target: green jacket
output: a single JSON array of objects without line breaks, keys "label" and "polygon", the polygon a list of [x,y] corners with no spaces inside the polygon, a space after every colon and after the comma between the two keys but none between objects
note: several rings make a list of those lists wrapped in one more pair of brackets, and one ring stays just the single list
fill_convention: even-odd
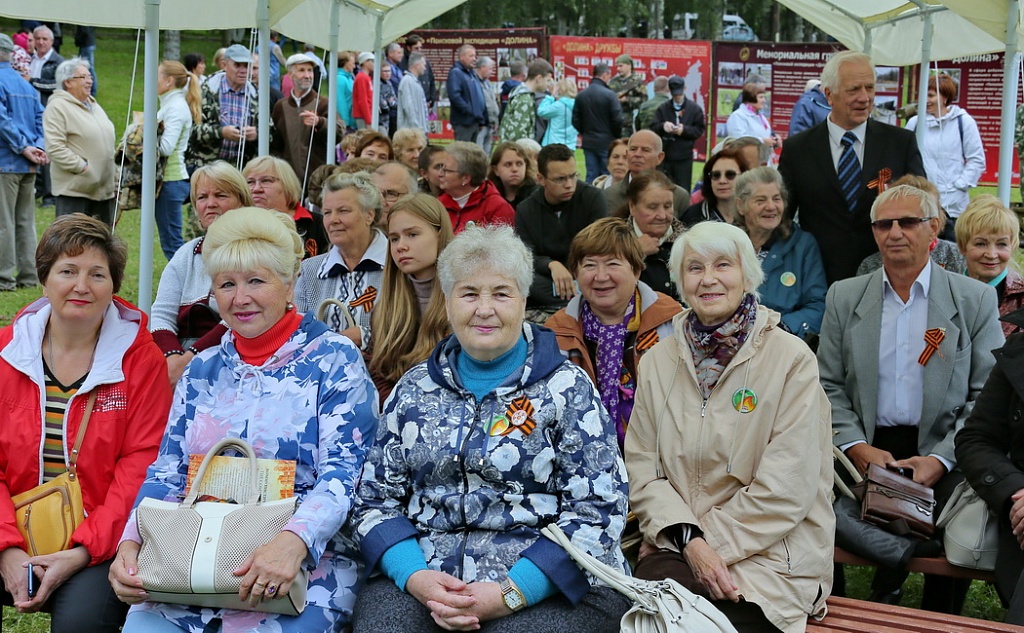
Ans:
[{"label": "green jacket", "polygon": [[663,103],[669,100],[670,96],[662,94],[655,94],[652,98],[646,101],[639,107],[635,122],[636,126],[636,130],[649,129],[654,118],[654,114],[657,108]]},{"label": "green jacket", "polygon": [[647,99],[646,87],[642,78],[635,72],[626,79],[616,74],[608,83],[608,87],[619,96],[622,106],[624,122],[623,131],[623,136],[628,136],[634,131],[633,120],[636,112]]}]

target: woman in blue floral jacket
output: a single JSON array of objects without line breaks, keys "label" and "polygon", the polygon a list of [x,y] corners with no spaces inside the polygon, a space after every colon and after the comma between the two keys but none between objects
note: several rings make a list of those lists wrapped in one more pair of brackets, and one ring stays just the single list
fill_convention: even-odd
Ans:
[{"label": "woman in blue floral jacket", "polygon": [[184,496],[190,454],[204,454],[223,437],[241,437],[251,443],[257,458],[291,461],[295,466],[294,494],[300,499],[297,511],[275,538],[259,548],[234,572],[241,577],[240,599],[253,604],[285,596],[301,567],[310,570],[306,605],[299,617],[239,610],[203,608],[150,602],[136,574],[140,537],[133,511],[112,566],[111,579],[116,593],[123,601],[133,604],[124,632],[206,631],[220,619],[222,632],[271,631],[282,633],[326,633],[342,630],[351,615],[361,569],[355,554],[338,533],[349,513],[366,450],[377,429],[377,395],[356,346],[309,315],[297,314],[290,300],[303,249],[292,219],[278,212],[248,207],[229,211],[210,227],[202,253],[220,311],[230,328],[219,346],[205,350],[189,364],[177,385],[169,421],[156,461],[150,467],[137,501],[146,497],[171,500]]},{"label": "woman in blue floral jacket", "polygon": [[368,453],[353,519],[355,536],[368,569],[384,572],[362,589],[356,605],[354,632],[457,630],[614,633],[629,603],[610,588],[595,584],[560,547],[539,534],[545,525],[555,523],[578,545],[606,563],[624,568],[619,542],[625,519],[627,490],[613,426],[588,375],[563,357],[551,331],[524,323],[525,301],[532,279],[532,256],[510,227],[470,227],[457,236],[438,258],[438,274],[453,335],[441,341],[430,358],[405,374],[387,402],[375,444]]}]

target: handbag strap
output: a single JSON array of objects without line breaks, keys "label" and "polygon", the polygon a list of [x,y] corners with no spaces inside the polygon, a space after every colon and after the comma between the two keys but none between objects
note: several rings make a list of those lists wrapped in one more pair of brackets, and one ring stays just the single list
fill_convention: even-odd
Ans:
[{"label": "handbag strap", "polygon": [[[837,446],[832,445],[834,460],[844,468],[851,476],[856,484],[862,482],[863,478],[851,461]],[[852,499],[856,499],[856,497],[839,474],[834,469],[834,483],[841,493]]]},{"label": "handbag strap", "polygon": [[562,547],[578,565],[615,590],[635,602],[640,600],[639,592],[635,586],[637,580],[615,570],[573,545],[568,536],[554,523],[547,525],[541,530],[542,534]]},{"label": "handbag strap", "polygon": [[254,452],[250,444],[245,439],[234,437],[228,437],[222,439],[209,449],[198,469],[188,494],[182,503],[185,507],[194,505],[198,499],[207,469],[214,458],[228,448],[233,448],[239,451],[248,459],[250,470],[250,489],[247,504],[255,504],[259,502],[258,471]]},{"label": "handbag strap", "polygon": [[77,462],[86,431],[97,396],[98,387],[92,390],[89,394],[82,420],[80,424],[74,445],[70,453],[69,464],[69,476],[71,480],[77,479]]}]

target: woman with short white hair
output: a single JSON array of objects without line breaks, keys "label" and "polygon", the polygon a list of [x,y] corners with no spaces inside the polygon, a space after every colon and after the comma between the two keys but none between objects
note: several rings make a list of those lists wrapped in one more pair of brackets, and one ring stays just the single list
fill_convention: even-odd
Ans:
[{"label": "woman with short white hair", "polygon": [[115,195],[117,174],[114,160],[115,144],[115,132],[113,124],[95,98],[90,95],[93,80],[88,62],[79,56],[62,62],[57,68],[55,78],[58,88],[51,96],[43,113],[43,125],[57,216],[80,212],[102,220],[112,227],[115,217]]},{"label": "woman with short white hair", "polygon": [[453,334],[442,340],[427,360],[414,366],[400,379],[387,402],[375,443],[368,454],[352,525],[366,567],[383,572],[362,589],[356,607],[355,633],[479,629],[486,632],[615,633],[629,602],[582,571],[562,548],[539,533],[546,525],[556,524],[592,555],[619,569],[625,569],[619,541],[625,520],[626,486],[613,425],[590,378],[561,354],[552,331],[525,322],[526,298],[533,278],[532,255],[510,227],[469,227],[455,238],[438,257],[437,272]]},{"label": "woman with short white hair", "polygon": [[821,616],[831,589],[835,520],[830,501],[832,480],[830,405],[819,382],[816,357],[802,341],[780,329],[780,314],[758,304],[757,292],[764,275],[748,236],[735,225],[703,221],[675,241],[669,263],[688,308],[673,319],[674,336],[661,342],[641,358],[634,407],[625,440],[625,459],[629,477],[631,511],[638,517],[643,539],[635,576],[653,580],[671,578],[713,601],[740,632],[803,632],[809,615]]}]

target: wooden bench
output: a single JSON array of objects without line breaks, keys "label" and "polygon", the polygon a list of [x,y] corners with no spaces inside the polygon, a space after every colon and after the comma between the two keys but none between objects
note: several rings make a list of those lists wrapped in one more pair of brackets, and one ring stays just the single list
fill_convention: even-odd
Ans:
[{"label": "wooden bench", "polygon": [[997,633],[1021,632],[1023,627],[1018,626],[945,614],[843,598],[831,597],[827,600],[828,614],[821,622],[809,620],[806,629],[807,633]]},{"label": "wooden bench", "polygon": [[[950,577],[994,582],[996,575],[992,572],[973,569],[952,565],[943,557],[935,558],[911,558],[908,568],[909,571]],[[837,547],[835,547],[834,562],[854,565],[877,566],[872,562]]]}]

